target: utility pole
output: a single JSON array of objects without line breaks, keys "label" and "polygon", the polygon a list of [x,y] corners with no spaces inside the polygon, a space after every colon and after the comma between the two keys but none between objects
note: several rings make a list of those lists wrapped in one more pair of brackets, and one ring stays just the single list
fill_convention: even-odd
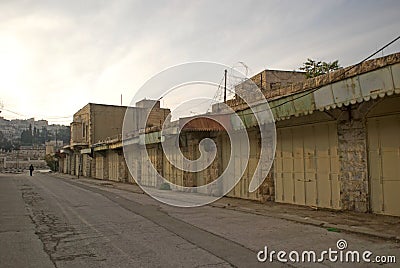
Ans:
[{"label": "utility pole", "polygon": [[227,97],[226,95],[227,91],[226,93],[227,89],[226,87],[227,83],[227,71],[225,68],[224,75],[224,81],[225,79],[224,84],[224,102],[226,102],[226,97]]}]

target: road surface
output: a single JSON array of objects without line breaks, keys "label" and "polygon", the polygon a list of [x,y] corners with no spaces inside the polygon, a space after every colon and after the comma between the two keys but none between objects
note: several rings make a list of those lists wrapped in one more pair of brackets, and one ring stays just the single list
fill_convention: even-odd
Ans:
[{"label": "road surface", "polygon": [[[355,234],[331,232],[326,229],[275,218],[208,206],[196,208],[176,208],[161,204],[145,195],[46,174],[35,173],[33,177],[22,174],[0,174],[0,267],[7,267],[294,267],[355,267],[355,263],[342,263],[325,261],[320,263],[300,262],[279,262],[276,256],[262,264],[257,259],[257,253],[267,245],[268,250],[300,251],[309,250],[320,252],[329,248],[338,249],[336,244],[339,239],[346,239],[348,249],[360,251],[371,251],[374,255],[395,256],[400,261],[400,246],[395,242]],[[359,267],[383,267],[375,263],[360,263]],[[396,264],[385,264],[384,267],[396,267]]]}]

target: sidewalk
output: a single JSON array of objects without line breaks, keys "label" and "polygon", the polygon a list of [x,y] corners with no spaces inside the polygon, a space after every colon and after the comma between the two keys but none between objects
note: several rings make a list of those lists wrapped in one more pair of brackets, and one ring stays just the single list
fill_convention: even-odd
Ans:
[{"label": "sidewalk", "polygon": [[[307,207],[288,204],[274,203],[276,202],[258,203],[260,202],[234,198],[224,197],[209,205],[210,206],[266,216],[283,219],[316,226],[336,232],[348,232],[388,239],[400,242],[400,217],[395,217],[383,215],[379,215],[368,213],[360,213],[348,211],[334,211],[323,209],[318,209]],[[68,178],[95,185],[109,187],[136,193],[143,193],[139,186],[131,184],[124,183],[106,180],[101,180],[84,177],[80,177],[79,179],[75,176],[57,173],[51,174],[63,178]]]}]

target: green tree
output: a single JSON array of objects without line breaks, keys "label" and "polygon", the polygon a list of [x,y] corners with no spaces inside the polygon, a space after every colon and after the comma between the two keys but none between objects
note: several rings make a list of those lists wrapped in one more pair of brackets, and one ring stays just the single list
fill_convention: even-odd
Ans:
[{"label": "green tree", "polygon": [[70,140],[70,128],[69,126],[65,126],[59,129],[58,128],[57,135],[57,140],[62,140],[64,144],[69,144]]},{"label": "green tree", "polygon": [[31,133],[31,128],[27,130],[23,130],[21,134],[21,144],[24,145],[32,145],[33,140],[32,131]]},{"label": "green tree", "polygon": [[308,58],[306,62],[304,62],[302,67],[298,68],[306,72],[306,76],[307,78],[311,78],[328,73],[332,71],[340,69],[341,67],[338,60],[336,60],[332,62],[328,62],[316,61]]},{"label": "green tree", "polygon": [[0,132],[0,148],[1,150],[10,151],[13,149],[13,145],[11,141],[7,139],[1,131]]},{"label": "green tree", "polygon": [[56,162],[54,156],[53,156],[49,154],[48,153],[45,157],[45,160],[47,165],[52,171],[56,171]]},{"label": "green tree", "polygon": [[40,144],[46,144],[44,143],[50,140],[50,136],[48,131],[46,127],[44,125],[39,132],[38,134],[38,138],[37,143]]}]

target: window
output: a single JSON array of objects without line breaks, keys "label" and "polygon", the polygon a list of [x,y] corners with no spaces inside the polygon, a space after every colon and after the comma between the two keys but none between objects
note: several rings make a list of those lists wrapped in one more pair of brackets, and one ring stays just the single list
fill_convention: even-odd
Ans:
[{"label": "window", "polygon": [[82,137],[85,137],[86,135],[86,126],[85,122],[83,122],[82,129]]}]

